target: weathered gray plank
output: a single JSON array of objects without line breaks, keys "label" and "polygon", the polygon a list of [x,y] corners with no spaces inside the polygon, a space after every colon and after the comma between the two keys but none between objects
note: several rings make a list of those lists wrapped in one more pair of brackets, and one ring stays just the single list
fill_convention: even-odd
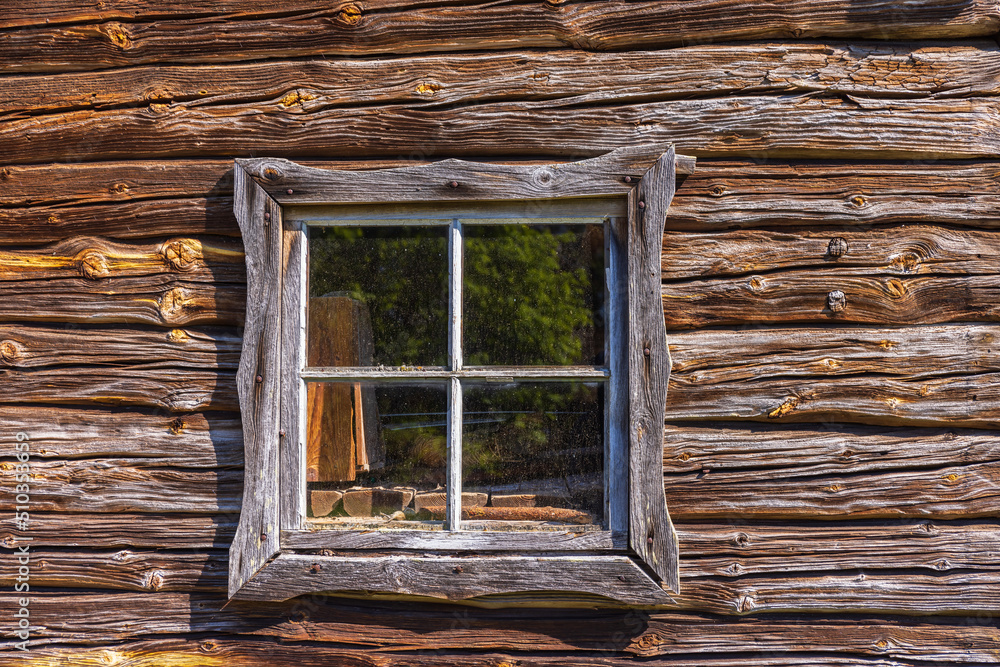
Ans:
[{"label": "weathered gray plank", "polygon": [[[996,276],[872,276],[862,268],[785,271],[751,276],[667,284],[663,285],[663,299],[667,329],[688,329],[712,326],[779,323],[787,325],[800,324],[862,323],[889,326],[906,326],[955,322],[992,322],[1000,318],[1000,290]],[[842,307],[831,304],[835,292],[841,292],[846,299]]]},{"label": "weathered gray plank", "polygon": [[701,234],[672,231],[665,233],[663,255],[663,278],[670,281],[686,279],[744,275],[781,270],[819,269],[864,267],[869,275],[995,275],[1000,258],[1000,234],[994,231],[957,229],[921,224],[904,224],[860,230],[837,228],[761,230],[738,230],[720,233]]},{"label": "weathered gray plank", "polygon": [[[627,145],[675,143],[679,153],[698,157],[727,156],[928,160],[994,157],[1000,133],[997,108],[992,98],[892,100],[823,98],[808,96],[745,96],[716,99],[691,99],[584,108],[566,107],[555,101],[532,101],[475,105],[444,109],[393,105],[360,109],[326,108],[303,114],[272,103],[209,106],[156,104],[149,109],[88,110],[0,121],[0,137],[10,162],[38,163],[56,161],[129,159],[138,153],[156,159],[171,157],[266,156],[295,158],[342,157],[400,158],[538,156],[573,158],[596,156]],[[967,130],[960,133],[948,131],[957,125]]]},{"label": "weathered gray plank", "polygon": [[[449,159],[429,164],[382,170],[353,171],[316,169],[278,158],[260,158],[242,159],[237,161],[273,199],[283,204],[327,204],[348,203],[511,200],[609,196],[624,196],[634,187],[624,177],[641,177],[645,169],[666,149],[663,144],[648,143],[614,149],[604,155],[576,162],[542,165],[495,164]],[[680,158],[690,172],[694,166],[690,158]]]},{"label": "weathered gray plank", "polygon": [[98,281],[83,278],[0,282],[0,322],[40,322],[145,324],[172,327],[195,325],[234,325],[242,323],[245,306],[245,287],[241,284],[187,282],[175,276],[163,273],[150,276],[105,279]]},{"label": "weathered gray plank", "polygon": [[200,105],[249,103],[264,99],[301,114],[332,105],[347,106],[402,104],[462,104],[551,98],[574,104],[657,100],[693,97],[825,91],[831,94],[873,97],[988,96],[1000,93],[995,75],[1000,55],[995,41],[951,42],[786,42],[687,45],[665,50],[603,53],[572,50],[447,54],[389,59],[302,60],[239,64],[133,67],[117,69],[112,77],[105,72],[65,73],[21,76],[0,92],[0,113],[46,112],[196,102]]},{"label": "weathered gray plank", "polygon": [[[509,49],[564,48],[568,45],[602,52],[737,40],[819,36],[917,39],[930,38],[959,38],[995,34],[1000,20],[996,6],[987,0],[962,0],[924,3],[914,6],[870,0],[844,1],[804,0],[798,4],[738,3],[733,0],[677,0],[670,2],[637,2],[624,11],[609,2],[552,5],[524,4],[515,0],[487,6],[446,5],[423,6],[396,2],[337,6],[280,2],[263,16],[243,5],[231,13],[214,11],[208,16],[197,16],[205,10],[181,11],[157,8],[144,15],[141,7],[123,17],[118,11],[106,13],[123,21],[98,22],[105,12],[70,12],[68,16],[85,18],[80,25],[31,27],[0,33],[1,65],[13,72],[96,69],[154,62],[193,63],[309,56],[315,54],[354,56],[368,54]],[[163,14],[166,20],[149,20]]]},{"label": "weathered gray plank", "polygon": [[281,548],[295,550],[345,550],[362,549],[440,551],[499,552],[546,552],[618,550],[627,550],[627,539],[622,535],[613,535],[608,531],[585,531],[573,532],[548,530],[528,532],[502,531],[421,531],[417,530],[367,531],[315,530],[311,531],[282,531]]},{"label": "weathered gray plank", "polygon": [[642,177],[637,187],[628,194],[627,258],[628,296],[628,397],[629,545],[672,591],[679,591],[677,539],[662,491],[661,466],[663,443],[662,417],[667,401],[667,390],[671,369],[671,361],[663,326],[663,312],[655,296],[660,292],[660,255],[664,223],[675,189],[674,150],[672,145]]},{"label": "weathered gray plank", "polygon": [[105,549],[109,548],[196,549],[224,548],[232,541],[238,518],[238,510],[208,514],[160,513],[153,518],[148,514],[128,512],[85,512],[79,513],[68,511],[44,512],[31,512],[28,531],[16,530],[13,514],[7,519],[0,520],[0,545],[12,549],[20,536],[31,537],[33,548],[54,547],[62,548]]},{"label": "weathered gray plank", "polygon": [[236,379],[244,436],[245,477],[243,491],[244,500],[236,534],[230,548],[229,592],[230,598],[243,587],[279,549],[279,483],[278,464],[281,370],[281,303],[282,229],[280,208],[241,168],[236,168],[234,176],[234,211],[243,235],[247,273],[247,304],[242,353]]},{"label": "weathered gray plank", "polygon": [[[289,555],[283,553],[258,572],[237,594],[237,599],[279,601],[315,591],[347,591],[417,596],[454,600],[500,594],[548,592],[572,595],[580,591],[632,604],[643,605],[665,604],[672,600],[631,558],[624,556],[562,556],[528,557],[511,556],[461,557],[402,556],[336,557]],[[503,607],[502,597],[490,601]]]},{"label": "weathered gray plank", "polygon": [[0,367],[31,368],[76,365],[112,365],[141,364],[148,368],[167,367],[176,368],[234,370],[238,364],[241,339],[234,329],[210,328],[178,328],[169,330],[128,327],[85,327],[69,325],[15,325],[1,324],[0,329]]}]

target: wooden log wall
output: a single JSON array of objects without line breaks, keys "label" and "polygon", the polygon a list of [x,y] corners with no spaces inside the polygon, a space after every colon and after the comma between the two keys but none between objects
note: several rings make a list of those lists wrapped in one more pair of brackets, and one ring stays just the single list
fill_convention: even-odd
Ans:
[{"label": "wooden log wall", "polygon": [[[712,0],[414,3],[407,0],[344,1],[12,0],[0,6],[0,512],[1,665],[623,665],[649,661],[681,665],[975,665],[1000,663],[1000,449],[1000,103],[1000,5],[994,0]],[[679,153],[699,156],[697,172],[679,184],[662,249],[663,302],[674,366],[665,418],[664,487],[680,539],[682,592],[671,609],[513,609],[312,597],[267,605],[226,602],[227,557],[242,494],[242,438],[234,386],[245,298],[244,258],[232,209],[232,158],[271,155],[329,167],[379,167],[456,156],[490,159],[574,159],[640,141],[675,141]],[[15,545],[18,536],[32,537],[30,652],[14,649]],[[18,432],[29,433],[32,456],[31,524],[25,532],[14,529],[14,444]]]}]

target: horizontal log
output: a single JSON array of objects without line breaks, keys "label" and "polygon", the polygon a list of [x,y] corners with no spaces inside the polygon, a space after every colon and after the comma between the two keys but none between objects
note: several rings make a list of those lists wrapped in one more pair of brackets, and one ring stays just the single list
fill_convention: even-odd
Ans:
[{"label": "horizontal log", "polygon": [[245,310],[245,286],[220,283],[209,284],[183,281],[169,275],[160,274],[151,276],[106,279],[97,281],[83,278],[0,282],[0,322],[36,322],[55,321],[73,323],[117,323],[146,324],[174,327],[190,325],[216,325],[231,326],[241,324]]},{"label": "horizontal log", "polygon": [[[823,225],[847,226],[918,222],[992,228],[1000,226],[998,162],[966,162],[942,164],[776,161],[765,162],[700,159],[694,173],[680,184],[668,213],[667,228],[695,230],[784,226]],[[133,209],[151,198],[203,197],[210,193],[215,207],[231,220],[232,162],[208,160],[141,161],[80,164],[11,165],[0,168],[0,206],[38,206],[29,210],[0,211],[0,239],[12,216],[27,215],[39,222],[31,233],[53,242],[69,235],[47,235],[41,222],[53,214],[73,216],[74,206],[83,203],[79,230],[88,235],[101,230],[85,216],[88,209],[100,218],[103,212],[122,216],[129,228],[142,229],[130,222]],[[316,161],[295,159],[308,167],[357,169],[406,166],[410,160]],[[153,213],[143,209],[137,214],[155,220]],[[175,227],[164,227],[163,236],[176,233]],[[208,214],[194,213],[192,224]],[[102,202],[122,205],[100,208]],[[155,208],[161,202],[148,202]],[[185,222],[179,218],[170,224]]]},{"label": "horizontal log", "polygon": [[696,171],[680,185],[668,213],[666,225],[667,230],[718,230],[761,227],[848,226],[920,222],[991,228],[1000,227],[1000,196],[997,189],[1000,181],[995,163],[971,162],[918,164],[781,161],[754,162],[699,159]]},{"label": "horizontal log", "polygon": [[[128,11],[126,22],[100,22],[105,13],[82,12],[88,17],[80,25],[29,27],[0,33],[0,66],[12,72],[85,70],[157,62],[187,63],[300,57],[318,54],[355,56],[368,54],[573,47],[598,51],[616,51],[735,40],[825,36],[912,39],[961,38],[994,34],[1000,24],[1000,12],[989,0],[964,0],[923,3],[917,6],[871,0],[839,1],[805,0],[793,6],[760,2],[738,3],[733,0],[683,0],[633,3],[627,12],[608,2],[547,6],[509,1],[492,6],[427,6],[398,3],[330,7],[316,3],[279,2],[264,16],[246,6],[200,18],[198,9],[164,10],[158,5],[145,17],[140,9]],[[31,12],[37,26],[44,15]]]},{"label": "horizontal log", "polygon": [[978,375],[935,377],[911,380],[890,379],[878,376],[834,378],[780,379],[741,382],[695,383],[681,377],[672,377],[667,402],[667,418],[671,420],[721,420],[744,419],[764,421],[838,423],[843,422],[894,425],[935,426],[945,425],[978,428],[1000,428],[1000,373],[985,373]]},{"label": "horizontal log", "polygon": [[67,366],[53,369],[21,369],[0,368],[0,380],[10,392],[0,395],[0,404],[25,406],[35,404],[134,406],[176,412],[207,410],[239,411],[239,403],[236,389],[235,372],[225,372],[164,368],[150,370],[140,367],[89,368]]},{"label": "horizontal log", "polygon": [[208,199],[177,199],[124,202],[75,206],[44,206],[16,209],[0,209],[0,242],[13,245],[26,245],[55,243],[69,238],[92,235],[99,235],[112,239],[134,239],[169,236],[215,235],[238,236],[239,232],[232,209],[232,199],[215,197]]},{"label": "horizontal log", "polygon": [[708,386],[713,384],[793,377],[832,380],[836,377],[873,373],[912,381],[942,375],[969,375],[1000,372],[1000,326],[992,325],[962,324],[917,326],[891,329],[875,327],[715,329],[671,332],[668,339],[671,354],[673,379],[694,386]]},{"label": "horizontal log", "polygon": [[662,258],[664,280],[737,276],[783,270],[846,268],[865,267],[867,275],[993,275],[1000,260],[1000,237],[993,231],[948,228],[921,224],[905,224],[861,230],[834,228],[759,230],[740,230],[711,234],[670,231],[665,234]]},{"label": "horizontal log", "polygon": [[113,242],[99,237],[76,237],[38,248],[0,250],[0,281],[8,281],[79,277],[96,281],[114,277],[136,277],[175,274],[189,281],[206,282],[239,283],[245,281],[244,256],[241,244],[233,241],[208,238],[174,237],[155,244],[141,244]]},{"label": "horizontal log", "polygon": [[[734,326],[750,324],[814,324],[853,323],[901,326],[955,322],[990,322],[1000,320],[1000,290],[995,276],[871,276],[863,269],[832,269],[777,272],[762,275],[664,284],[662,292],[667,329],[689,329],[713,326]],[[844,303],[837,303],[834,292],[842,292]]]},{"label": "horizontal log", "polygon": [[[241,504],[243,475],[242,470],[165,467],[154,461],[148,467],[141,458],[125,459],[62,460],[30,460],[30,512],[124,512],[147,513],[186,512],[199,513],[238,512]],[[12,494],[0,498],[0,508],[13,514],[16,502]],[[0,462],[0,470],[7,476],[13,476],[17,462],[9,459]]]},{"label": "horizontal log", "polygon": [[19,536],[31,537],[33,547],[83,548],[88,549],[117,548],[148,548],[193,549],[228,548],[235,532],[238,513],[202,514],[158,513],[153,521],[148,514],[121,512],[106,513],[44,512],[30,512],[30,525],[27,531],[16,530],[13,514],[0,520],[0,546],[10,549],[14,547]]},{"label": "horizontal log", "polygon": [[0,368],[43,368],[55,366],[85,365],[119,366],[139,363],[146,368],[168,367],[207,370],[235,370],[238,365],[242,339],[235,329],[209,328],[179,328],[168,330],[131,327],[87,327],[68,325],[57,327],[0,324]]},{"label": "horizontal log", "polygon": [[[57,461],[85,458],[139,458],[144,467],[157,466],[205,468],[242,466],[242,431],[238,414],[196,413],[173,415],[126,410],[77,409],[46,406],[33,406],[29,409],[15,405],[0,406],[0,441],[12,443],[20,436],[33,460],[42,459]],[[14,448],[0,449],[0,457],[13,458]]]},{"label": "horizontal log", "polygon": [[26,75],[5,87],[0,99],[0,114],[39,113],[198,101],[199,105],[247,103],[262,99],[280,99],[283,106],[311,112],[325,107],[401,104],[464,104],[551,98],[574,104],[622,103],[694,97],[823,91],[831,94],[881,97],[958,96],[988,96],[1000,93],[994,73],[1000,65],[1000,51],[994,41],[973,41],[954,44],[862,42],[826,43],[711,44],[686,46],[660,51],[609,53],[574,51],[436,55],[387,60],[323,60],[194,66],[131,67],[116,70],[113,77],[104,72]]},{"label": "horizontal log", "polygon": [[786,424],[734,422],[675,423],[666,424],[665,435],[664,468],[666,473],[758,469],[783,470],[785,477],[810,477],[819,475],[938,467],[958,464],[990,462],[997,459],[996,446],[997,432],[948,428],[901,428],[897,426],[874,426],[851,424]]},{"label": "horizontal log", "polygon": [[[490,627],[483,632],[502,654],[464,654],[465,646],[452,646],[450,637],[466,633],[455,628],[427,633],[428,641],[415,643],[426,653],[396,655],[364,646],[357,648],[316,644],[290,644],[259,638],[215,636],[190,639],[181,637],[128,642],[109,648],[31,644],[31,654],[51,664],[98,665],[112,655],[130,664],[196,664],[211,660],[234,667],[269,667],[275,664],[293,664],[305,667],[325,667],[334,664],[356,667],[438,664],[442,661],[457,665],[566,665],[635,665],[635,658],[615,653],[623,649],[636,657],[672,656],[693,667],[728,667],[734,663],[758,666],[844,665],[875,667],[901,667],[918,664],[907,660],[935,660],[937,664],[974,662],[991,663],[995,661],[995,640],[989,627],[923,622],[909,620],[828,618],[800,621],[793,619],[766,620],[751,618],[724,622],[708,620],[654,617],[641,635],[637,629],[647,624],[646,614],[641,614],[628,625],[619,622],[611,623],[618,636],[606,631],[583,646],[567,638],[562,642],[548,636],[529,644],[536,634],[527,634],[523,642],[511,639],[505,627]],[[381,641],[376,648],[395,649],[391,641]],[[601,655],[582,655],[589,646]],[[447,646],[434,646],[434,639],[448,642]],[[460,624],[470,619],[458,611]],[[561,652],[557,654],[534,654],[545,650]]]},{"label": "horizontal log", "polygon": [[745,471],[705,470],[695,473],[668,475],[665,479],[666,497],[671,516],[676,522],[726,518],[781,520],[788,519],[867,519],[920,517],[938,520],[1000,516],[995,501],[997,476],[1000,472],[1000,462],[987,462],[965,465],[954,465],[925,469],[804,477],[784,468]]},{"label": "horizontal log", "polygon": [[[280,99],[241,105],[153,104],[148,107],[100,111],[88,110],[0,120],[0,136],[11,162],[35,163],[55,161],[127,159],[139,154],[149,158],[235,156],[259,156],[304,158],[368,156],[390,158],[408,156],[420,158],[527,155],[580,158],[602,154],[625,145],[674,142],[679,153],[699,157],[749,155],[757,157],[849,157],[853,159],[958,159],[995,156],[1000,130],[997,107],[991,98],[896,100],[831,99],[808,96],[763,96],[668,101],[592,108],[566,108],[557,101],[497,103],[446,109],[398,106],[357,109],[329,108],[311,111],[282,106]],[[956,125],[967,129],[959,134],[948,130]]]}]

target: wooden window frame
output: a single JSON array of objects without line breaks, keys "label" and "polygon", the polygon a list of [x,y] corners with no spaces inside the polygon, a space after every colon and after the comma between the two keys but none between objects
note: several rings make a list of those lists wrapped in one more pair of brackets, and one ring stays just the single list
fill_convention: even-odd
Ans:
[{"label": "wooden window frame", "polygon": [[[675,156],[673,144],[621,148],[599,157],[571,163],[511,165],[448,160],[411,167],[365,171],[318,169],[275,158],[236,159],[234,171],[234,210],[243,235],[247,270],[247,310],[237,383],[243,424],[245,463],[243,505],[230,551],[229,598],[276,601],[314,592],[418,596],[456,600],[511,593],[589,594],[631,604],[654,605],[672,602],[667,590],[679,592],[677,538],[667,510],[662,475],[663,424],[670,367],[661,297],[661,251],[665,217],[674,192],[677,173],[692,173],[694,159]],[[627,461],[605,460],[605,471],[627,463],[627,484],[608,482],[609,530],[524,532],[380,530],[304,530],[305,487],[299,437],[305,395],[301,373],[306,234],[298,207],[386,204],[495,207],[500,218],[528,205],[535,212],[548,206],[560,208],[570,199],[582,210],[598,198],[615,199],[619,217],[612,221],[609,266],[621,291],[612,303],[626,303],[610,319],[608,337],[618,341],[607,364],[628,371],[617,380],[619,401],[607,393],[608,420],[617,420],[624,446],[608,450],[627,452]]]}]

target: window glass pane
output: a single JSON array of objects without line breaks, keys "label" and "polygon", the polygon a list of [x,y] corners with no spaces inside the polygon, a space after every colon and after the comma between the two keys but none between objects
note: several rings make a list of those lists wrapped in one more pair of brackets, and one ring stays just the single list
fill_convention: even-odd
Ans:
[{"label": "window glass pane", "polygon": [[463,393],[463,519],[525,522],[520,527],[529,528],[551,525],[597,525],[603,522],[604,410],[603,384],[563,382],[525,382],[509,384],[482,383],[465,385]]},{"label": "window glass pane", "polygon": [[446,480],[446,384],[411,385],[346,382],[307,383],[307,405],[306,471],[310,517],[327,517],[322,523],[356,528],[371,524],[415,527],[418,496],[425,504],[439,498],[443,506]]},{"label": "window glass pane", "polygon": [[484,225],[466,224],[464,228],[464,356],[466,365],[584,365],[604,363],[604,237],[602,224],[576,225]]},{"label": "window glass pane", "polygon": [[311,227],[309,237],[308,366],[443,365],[447,363],[448,272],[447,265],[447,226]]}]

